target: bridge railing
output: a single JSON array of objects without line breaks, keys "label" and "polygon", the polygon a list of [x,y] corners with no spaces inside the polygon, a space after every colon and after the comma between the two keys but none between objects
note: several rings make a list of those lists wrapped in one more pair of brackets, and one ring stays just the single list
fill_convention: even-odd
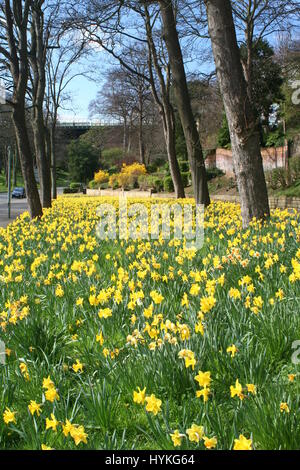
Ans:
[{"label": "bridge railing", "polygon": [[95,127],[99,127],[104,124],[102,124],[99,122],[58,122],[57,126],[60,127],[69,127],[86,128]]}]

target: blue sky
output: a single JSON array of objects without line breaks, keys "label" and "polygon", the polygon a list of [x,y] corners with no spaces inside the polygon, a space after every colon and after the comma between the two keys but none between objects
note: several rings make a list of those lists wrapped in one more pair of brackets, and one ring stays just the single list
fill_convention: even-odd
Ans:
[{"label": "blue sky", "polygon": [[73,102],[70,106],[71,110],[61,110],[60,115],[60,120],[69,122],[76,121],[85,121],[90,120],[89,115],[88,107],[90,102],[96,97],[97,92],[101,86],[97,83],[93,82],[88,79],[84,77],[79,76],[72,81],[68,87],[68,93],[72,94]]},{"label": "blue sky", "polygon": [[[105,81],[105,70],[113,65],[111,64],[118,62],[113,62],[111,56],[102,50],[95,51],[93,55],[77,66],[73,73],[79,73],[83,70],[88,70],[95,71],[91,73],[93,80],[90,80],[82,75],[77,77],[69,84],[67,91],[72,97],[72,104],[65,110],[61,109],[59,117],[61,121],[73,122],[74,121],[78,122],[91,120],[89,113],[89,105],[92,100],[96,98],[97,93],[102,87]],[[188,73],[196,72],[201,73],[206,73],[210,72],[215,68],[211,57],[211,60],[203,63],[193,60],[186,65],[186,69]],[[278,36],[272,35],[266,39],[274,46],[278,41]],[[294,35],[298,36],[295,30]]]},{"label": "blue sky", "polygon": [[[79,76],[72,80],[66,91],[72,96],[72,104],[68,105],[68,110],[61,109],[59,115],[60,121],[73,122],[82,122],[92,120],[89,114],[89,103],[96,98],[97,93],[102,87],[105,81],[105,70],[112,65],[111,57],[103,51],[101,51],[96,53],[94,58],[90,62],[90,66],[91,70],[96,57],[101,64],[102,69],[99,71],[99,64],[95,69],[95,76],[91,75],[95,81],[89,79],[83,76]],[[212,69],[213,65],[208,63],[202,64],[201,70],[198,62],[194,61],[189,63],[186,68],[187,72],[191,73],[196,71],[206,73]],[[73,69],[74,73],[79,73],[82,68],[87,68],[89,62],[86,61]]]}]

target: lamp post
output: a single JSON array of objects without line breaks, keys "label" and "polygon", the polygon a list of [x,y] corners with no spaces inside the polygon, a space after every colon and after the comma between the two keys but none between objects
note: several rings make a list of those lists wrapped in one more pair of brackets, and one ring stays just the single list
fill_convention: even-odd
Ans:
[{"label": "lamp post", "polygon": [[11,216],[11,167],[12,153],[10,145],[8,148],[8,217],[10,220]]}]

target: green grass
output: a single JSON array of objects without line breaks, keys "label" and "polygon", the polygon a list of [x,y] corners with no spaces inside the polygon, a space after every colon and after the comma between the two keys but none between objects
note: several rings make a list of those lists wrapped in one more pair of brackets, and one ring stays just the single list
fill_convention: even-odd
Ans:
[{"label": "green grass", "polygon": [[279,189],[275,191],[270,192],[271,195],[281,196],[292,197],[299,197],[300,199],[300,181],[298,181],[294,183],[294,184],[287,188],[283,189]]},{"label": "green grass", "polygon": [[[230,191],[237,187],[234,183],[232,178],[221,176],[223,177],[218,177],[212,180],[208,183],[210,194],[212,195],[216,193],[221,193],[225,195]],[[268,188],[269,195],[272,196],[300,197],[300,181],[297,181],[290,186],[282,189],[273,190],[270,188]]]},{"label": "green grass", "polygon": [[[70,181],[68,173],[58,169],[57,174],[57,186],[60,187],[65,187],[69,185]],[[6,185],[6,180],[4,175],[0,173],[0,192],[7,192],[8,189]],[[24,182],[22,177],[19,173],[17,176],[17,187],[22,187],[24,186]],[[12,181],[12,183],[12,190],[14,186]]]},{"label": "green grass", "polygon": [[[7,192],[6,180],[4,175],[0,174],[0,192]],[[19,176],[18,174],[17,179],[17,187],[24,186],[23,179],[20,174]],[[14,186],[13,185],[13,180],[12,183],[12,190]]]}]

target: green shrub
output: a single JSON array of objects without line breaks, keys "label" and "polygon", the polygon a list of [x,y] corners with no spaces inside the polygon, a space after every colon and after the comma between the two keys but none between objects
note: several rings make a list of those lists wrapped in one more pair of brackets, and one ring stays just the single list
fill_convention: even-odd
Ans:
[{"label": "green shrub", "polygon": [[119,172],[119,168],[118,167],[114,165],[115,166],[111,166],[108,170],[109,175],[117,174]]},{"label": "green shrub", "polygon": [[282,129],[278,129],[274,131],[271,131],[266,137],[265,146],[268,147],[278,147],[283,146],[285,141],[285,137]]},{"label": "green shrub", "polygon": [[162,170],[167,173],[167,175],[171,176],[170,175],[170,169],[168,161],[167,163],[166,163],[162,166]]},{"label": "green shrub", "polygon": [[90,181],[88,185],[89,189],[97,189],[98,187],[98,183],[96,181],[92,180],[93,181]]},{"label": "green shrub", "polygon": [[171,176],[166,176],[164,179],[164,191],[169,192],[174,192],[174,186]]},{"label": "green shrub", "polygon": [[164,188],[163,179],[156,176],[142,175],[138,178],[138,180],[139,188],[144,191],[152,189],[155,192],[159,192],[163,191]]},{"label": "green shrub", "polygon": [[108,168],[115,165],[115,164],[123,159],[124,155],[123,149],[118,147],[113,147],[115,148],[106,149],[102,151],[102,155],[101,162],[102,163]]},{"label": "green shrub", "polygon": [[99,164],[99,156],[98,154],[91,145],[78,139],[73,141],[67,146],[68,162],[68,166],[70,175],[70,179],[74,181],[81,181],[85,183],[89,180],[93,179],[95,171],[97,171]]},{"label": "green shrub", "polygon": [[187,172],[182,172],[181,174],[182,180],[184,187],[188,187],[190,183],[190,181],[191,175],[189,171]]},{"label": "green shrub", "polygon": [[224,112],[223,118],[222,125],[220,129],[219,130],[217,140],[218,147],[229,149],[231,148],[231,144],[230,133],[227,119],[225,114]]},{"label": "green shrub", "polygon": [[286,170],[283,168],[276,168],[276,169],[266,172],[266,179],[267,185],[273,189],[273,190],[285,188],[286,187],[286,183],[287,177]]},{"label": "green shrub", "polygon": [[145,175],[140,175],[138,178],[138,185],[141,190],[146,190],[148,189],[149,181],[149,176]]},{"label": "green shrub", "polygon": [[189,164],[189,162],[187,161],[179,161],[179,165],[181,173],[188,173],[190,169]]},{"label": "green shrub", "polygon": [[156,168],[160,168],[164,166],[168,160],[167,154],[160,154],[156,155],[152,162],[152,164],[156,166]]},{"label": "green shrub", "polygon": [[82,188],[82,184],[80,183],[79,183],[74,182],[70,183],[70,189],[76,189],[78,190]]},{"label": "green shrub", "polygon": [[291,182],[295,182],[299,180],[300,178],[300,156],[296,156],[292,158],[291,158],[289,162],[291,181]]},{"label": "green shrub", "polygon": [[148,174],[152,174],[156,172],[157,170],[157,166],[153,163],[151,164],[150,164],[146,166],[147,172]]},{"label": "green shrub", "polygon": [[73,189],[69,187],[70,188],[64,188],[63,190],[63,194],[73,194],[78,193],[78,189],[74,188]]},{"label": "green shrub", "polygon": [[209,169],[206,169],[207,179],[209,181],[217,177],[225,175],[223,174],[225,173],[221,170],[217,168],[213,168]]},{"label": "green shrub", "polygon": [[152,186],[155,191],[159,193],[160,192],[162,192],[164,188],[164,184],[162,179],[157,177],[153,177],[155,178],[152,178]]}]

